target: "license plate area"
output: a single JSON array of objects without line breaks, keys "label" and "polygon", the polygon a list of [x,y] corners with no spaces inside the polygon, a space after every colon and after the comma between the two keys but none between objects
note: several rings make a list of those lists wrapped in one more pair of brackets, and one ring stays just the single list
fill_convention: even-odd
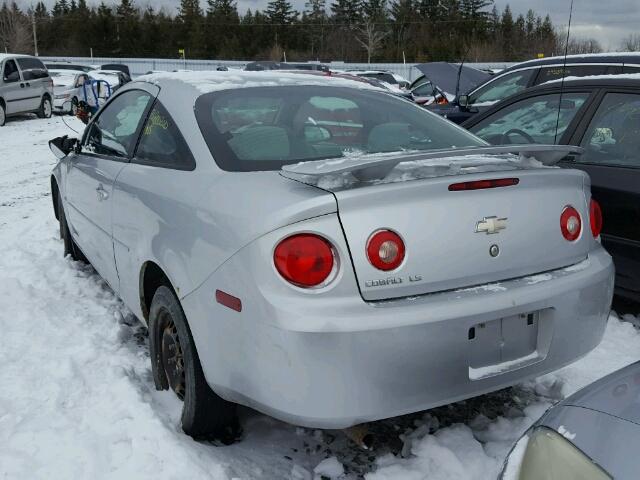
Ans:
[{"label": "license plate area", "polygon": [[541,325],[541,311],[534,311],[510,316],[476,324],[468,329],[469,361],[469,379],[476,380],[508,372],[537,362],[543,359],[546,354],[546,345],[540,345],[540,340],[548,336],[541,334],[545,324]]}]

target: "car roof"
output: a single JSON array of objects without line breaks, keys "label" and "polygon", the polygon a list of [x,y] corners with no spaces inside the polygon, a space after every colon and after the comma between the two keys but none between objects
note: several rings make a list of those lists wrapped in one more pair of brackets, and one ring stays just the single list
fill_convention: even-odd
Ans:
[{"label": "car roof", "polygon": [[[578,77],[566,77],[564,80],[564,88],[585,86],[594,87],[640,87],[640,74],[622,74],[618,75],[601,75]],[[559,88],[563,85],[562,78],[546,82],[521,92],[521,94],[531,93],[537,91],[555,87]]]},{"label": "car roof", "polygon": [[12,53],[5,54],[1,54],[0,52],[0,61],[2,61],[6,58],[17,58],[32,57],[31,55],[21,54],[10,54]]},{"label": "car roof", "polygon": [[192,94],[196,97],[209,92],[253,87],[306,85],[311,86],[331,86],[364,89],[381,92],[380,88],[358,80],[354,79],[322,74],[315,72],[291,72],[279,70],[267,70],[263,71],[208,71],[186,72],[171,72],[155,73],[141,76],[135,82],[146,82],[160,86],[163,90],[167,89],[191,87]]},{"label": "car roof", "polygon": [[[640,65],[640,52],[609,52],[611,53],[588,54],[566,55],[566,64],[601,63],[624,64],[636,64]],[[513,65],[508,68],[501,71],[500,74],[523,68],[551,65],[565,64],[565,56],[554,56],[526,61]]]},{"label": "car roof", "polygon": [[58,69],[52,68],[54,69],[48,69],[48,71],[62,75],[66,75],[70,76],[82,74],[86,74],[86,72],[80,70],[64,69]]}]

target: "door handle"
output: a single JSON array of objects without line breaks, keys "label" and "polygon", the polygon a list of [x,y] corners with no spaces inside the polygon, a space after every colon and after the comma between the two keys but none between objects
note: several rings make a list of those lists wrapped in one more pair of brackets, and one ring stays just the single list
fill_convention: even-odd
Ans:
[{"label": "door handle", "polygon": [[102,184],[99,184],[97,188],[96,189],[98,200],[98,201],[102,201],[108,199],[109,195],[109,194],[104,188]]}]

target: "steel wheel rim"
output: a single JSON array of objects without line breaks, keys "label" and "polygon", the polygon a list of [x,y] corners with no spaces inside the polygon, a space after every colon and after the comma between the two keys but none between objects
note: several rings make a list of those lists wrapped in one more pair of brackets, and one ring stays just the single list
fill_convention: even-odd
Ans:
[{"label": "steel wheel rim", "polygon": [[4,109],[0,107],[0,125],[4,124],[4,123],[6,120],[5,113]]},{"label": "steel wheel rim", "polygon": [[52,108],[51,107],[51,102],[47,99],[45,99],[44,106],[44,111],[45,117],[50,117],[51,115]]},{"label": "steel wheel rim", "polygon": [[164,326],[161,333],[162,357],[162,363],[168,383],[171,388],[181,400],[184,400],[186,389],[186,384],[184,364],[184,356],[182,347],[176,326],[169,312],[164,311],[161,315],[161,320],[160,324]]}]

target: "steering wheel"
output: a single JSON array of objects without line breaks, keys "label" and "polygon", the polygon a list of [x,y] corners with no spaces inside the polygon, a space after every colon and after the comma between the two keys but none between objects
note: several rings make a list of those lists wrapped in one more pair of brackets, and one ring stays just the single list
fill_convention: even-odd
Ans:
[{"label": "steering wheel", "polygon": [[520,129],[514,128],[509,130],[502,135],[502,139],[501,144],[511,144],[510,135],[515,134],[519,135],[523,138],[530,144],[536,143],[535,139],[531,135]]}]

